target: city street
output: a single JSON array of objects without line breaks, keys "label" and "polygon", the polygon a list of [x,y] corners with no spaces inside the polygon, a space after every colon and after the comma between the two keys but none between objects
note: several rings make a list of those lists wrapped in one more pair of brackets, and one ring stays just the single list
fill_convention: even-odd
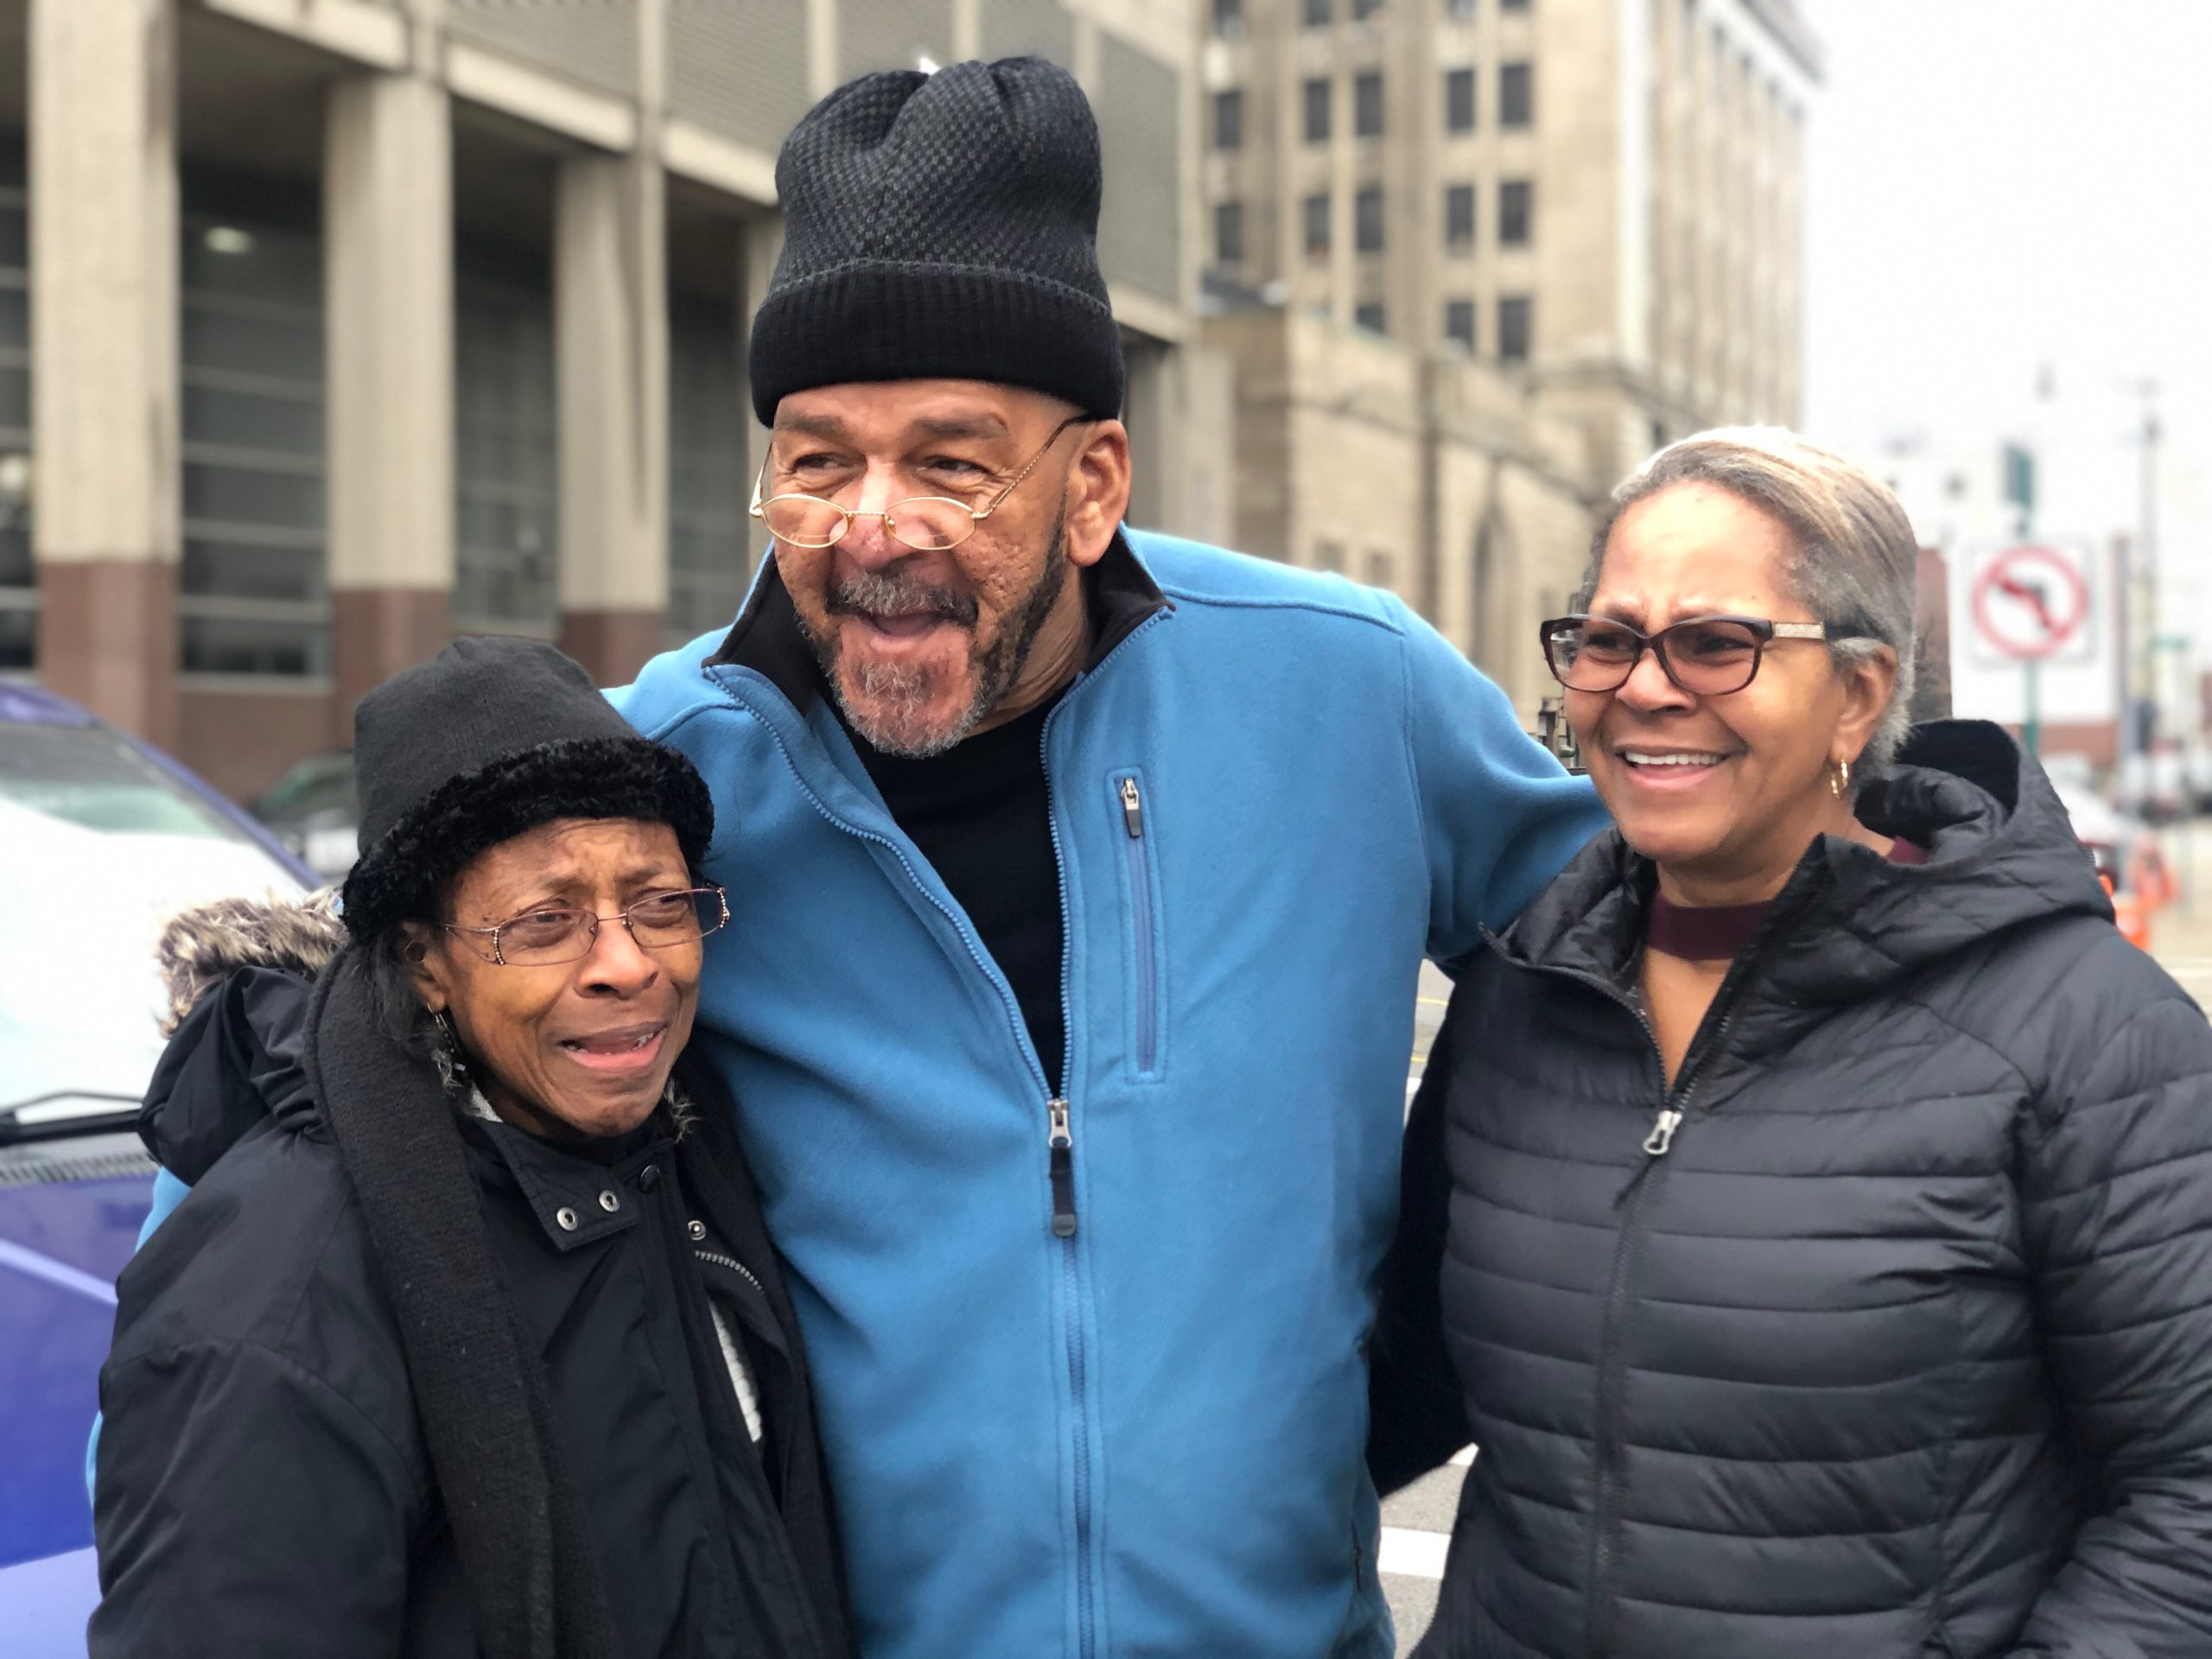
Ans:
[{"label": "city street", "polygon": [[[1384,1503],[1381,1561],[1384,1586],[1396,1621],[1400,1655],[1408,1654],[1433,1616],[1450,1531],[1465,1471],[1474,1454],[1470,1448],[1455,1465],[1438,1471]],[[2152,953],[2201,1005],[2212,1006],[2212,818],[2202,818],[2168,830],[2164,837],[2168,860],[2183,881],[2183,897],[2156,917],[2152,930]],[[1416,1019],[1414,1056],[1409,1085],[1417,1081],[1448,997],[1449,982],[1433,967],[1424,967]]]}]

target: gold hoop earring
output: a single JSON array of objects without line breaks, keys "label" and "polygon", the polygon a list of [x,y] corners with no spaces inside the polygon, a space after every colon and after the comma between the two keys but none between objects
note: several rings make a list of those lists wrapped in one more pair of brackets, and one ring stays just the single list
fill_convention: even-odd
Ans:
[{"label": "gold hoop earring", "polygon": [[1848,761],[1840,760],[1834,763],[1830,781],[1831,793],[1838,799],[1843,798],[1850,787],[1851,768]]}]

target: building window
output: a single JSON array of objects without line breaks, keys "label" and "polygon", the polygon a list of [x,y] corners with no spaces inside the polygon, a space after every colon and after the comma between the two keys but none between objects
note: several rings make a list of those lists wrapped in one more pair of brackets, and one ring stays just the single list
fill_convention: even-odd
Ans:
[{"label": "building window", "polygon": [[732,459],[746,452],[751,410],[739,371],[742,348],[736,307],[729,296],[703,297],[677,291],[670,299],[670,471],[669,598],[664,639],[672,646],[729,625],[741,606],[749,575],[747,498],[750,480]]},{"label": "building window", "polygon": [[1380,253],[1385,244],[1384,229],[1383,194],[1380,187],[1366,187],[1359,190],[1356,197],[1356,251],[1363,254]]},{"label": "building window", "polygon": [[1503,64],[1500,72],[1500,94],[1498,119],[1501,125],[1510,129],[1525,128],[1533,124],[1533,94],[1531,66],[1525,62]]},{"label": "building window", "polygon": [[183,545],[179,582],[180,667],[187,673],[320,678],[331,673],[326,552],[324,344],[321,240],[311,200],[296,201],[283,224],[269,222],[283,187],[271,184],[252,218],[237,216],[188,176],[183,181],[181,372]]},{"label": "building window", "polygon": [[1344,570],[1344,549],[1341,543],[1326,539],[1317,541],[1314,545],[1313,563],[1315,569],[1327,572],[1340,573]]},{"label": "building window", "polygon": [[1531,299],[1526,296],[1508,296],[1499,298],[1497,315],[1497,356],[1502,362],[1526,362],[1531,353]]},{"label": "building window", "polygon": [[1327,78],[1311,78],[1303,82],[1303,123],[1305,140],[1309,143],[1327,142],[1331,135],[1332,101],[1332,84]]},{"label": "building window", "polygon": [[1453,22],[1465,22],[1472,20],[1475,15],[1475,0],[1444,0],[1444,11],[1447,19]]},{"label": "building window", "polygon": [[1242,147],[1243,134],[1243,104],[1242,90],[1229,89],[1215,92],[1213,99],[1213,124],[1214,149],[1223,151],[1235,151]]},{"label": "building window", "polygon": [[27,197],[4,159],[0,163],[0,671],[32,668],[36,611],[35,574],[32,562],[28,489],[31,461]]},{"label": "building window", "polygon": [[456,632],[533,633],[550,638],[557,629],[558,468],[555,416],[554,311],[550,264],[543,254],[517,252],[464,238],[456,248],[456,567],[453,607]]},{"label": "building window", "polygon": [[1464,255],[1472,251],[1476,238],[1476,192],[1472,184],[1452,184],[1445,188],[1445,242],[1447,251]]},{"label": "building window", "polygon": [[1384,130],[1383,80],[1380,72],[1360,73],[1355,79],[1355,136],[1361,137],[1381,137]]},{"label": "building window", "polygon": [[1385,0],[1352,0],[1351,16],[1355,22],[1363,22],[1371,19],[1384,10]]},{"label": "building window", "polygon": [[1446,127],[1450,133],[1472,132],[1476,125],[1476,92],[1475,73],[1471,67],[1448,69],[1445,75]]},{"label": "building window", "polygon": [[1529,9],[1529,0],[1499,0],[1500,10],[1506,11],[1526,10]]},{"label": "building window", "polygon": [[1217,204],[1214,212],[1215,260],[1217,264],[1230,265],[1241,263],[1244,257],[1244,216],[1243,201],[1232,200]]},{"label": "building window", "polygon": [[1527,180],[1510,180],[1500,183],[1498,197],[1499,209],[1498,239],[1501,246],[1526,246],[1531,239],[1532,184]]},{"label": "building window", "polygon": [[1386,320],[1383,304],[1378,302],[1360,302],[1355,308],[1355,324],[1361,329],[1379,334],[1387,334]]},{"label": "building window", "polygon": [[1446,302],[1444,327],[1446,338],[1470,353],[1474,352],[1476,345],[1476,306],[1472,299],[1455,299]]},{"label": "building window", "polygon": [[1303,25],[1308,29],[1330,27],[1333,21],[1333,0],[1304,0],[1302,16]]},{"label": "building window", "polygon": [[1306,195],[1302,203],[1303,244],[1306,255],[1310,258],[1325,258],[1331,251],[1332,236],[1332,198],[1325,193]]},{"label": "building window", "polygon": [[1240,39],[1245,34],[1245,21],[1243,0],[1212,0],[1211,10],[1213,30],[1217,36],[1227,39]]}]

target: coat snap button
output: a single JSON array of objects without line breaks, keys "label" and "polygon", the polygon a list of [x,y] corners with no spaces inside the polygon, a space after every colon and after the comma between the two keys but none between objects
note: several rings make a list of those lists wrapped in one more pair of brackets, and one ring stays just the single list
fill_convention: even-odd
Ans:
[{"label": "coat snap button", "polygon": [[610,1213],[618,1211],[620,1205],[620,1200],[616,1193],[611,1190],[604,1190],[600,1193],[598,1200],[601,1208]]},{"label": "coat snap button", "polygon": [[639,1173],[638,1184],[641,1191],[650,1192],[657,1189],[660,1178],[660,1173],[657,1165],[649,1163]]},{"label": "coat snap button", "polygon": [[700,1241],[705,1239],[707,1229],[702,1222],[696,1219],[688,1222],[688,1230],[690,1237],[695,1241]]},{"label": "coat snap button", "polygon": [[578,1227],[579,1220],[576,1211],[573,1208],[563,1206],[556,1211],[556,1219],[558,1224],[563,1230],[573,1231]]}]

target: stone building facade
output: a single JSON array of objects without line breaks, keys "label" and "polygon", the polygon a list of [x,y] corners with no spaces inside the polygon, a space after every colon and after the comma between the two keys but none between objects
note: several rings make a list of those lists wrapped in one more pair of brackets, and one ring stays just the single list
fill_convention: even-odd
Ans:
[{"label": "stone building facade", "polygon": [[[1819,48],[1789,0],[1212,0],[1199,24],[1206,284],[1227,306],[1278,308],[1394,344],[1427,365],[1404,372],[1434,386],[1480,386],[1486,442],[1516,431],[1512,457],[1541,456],[1548,501],[1567,493],[1592,501],[1656,446],[1723,422],[1796,420],[1801,399],[1803,123],[1821,70]],[[1522,596],[1571,588],[1582,560],[1581,537],[1512,525],[1529,569],[1510,584]],[[1481,623],[1459,618],[1451,594],[1493,587],[1465,576],[1466,543],[1448,532],[1418,555],[1438,568],[1439,620],[1482,659],[1493,651]],[[1554,442],[1559,420],[1582,435],[1566,449]]]},{"label": "stone building facade", "polygon": [[0,673],[29,673],[246,795],[309,753],[346,746],[359,693],[462,630],[533,633],[558,641],[606,681],[623,679],[652,651],[732,617],[760,550],[745,509],[760,448],[744,389],[743,341],[779,245],[772,163],[783,134],[817,96],[866,69],[1038,52],[1072,69],[1098,111],[1108,173],[1101,250],[1128,349],[1140,521],[1225,535],[1227,397],[1197,360],[1196,105],[1191,0],[0,0]]}]

